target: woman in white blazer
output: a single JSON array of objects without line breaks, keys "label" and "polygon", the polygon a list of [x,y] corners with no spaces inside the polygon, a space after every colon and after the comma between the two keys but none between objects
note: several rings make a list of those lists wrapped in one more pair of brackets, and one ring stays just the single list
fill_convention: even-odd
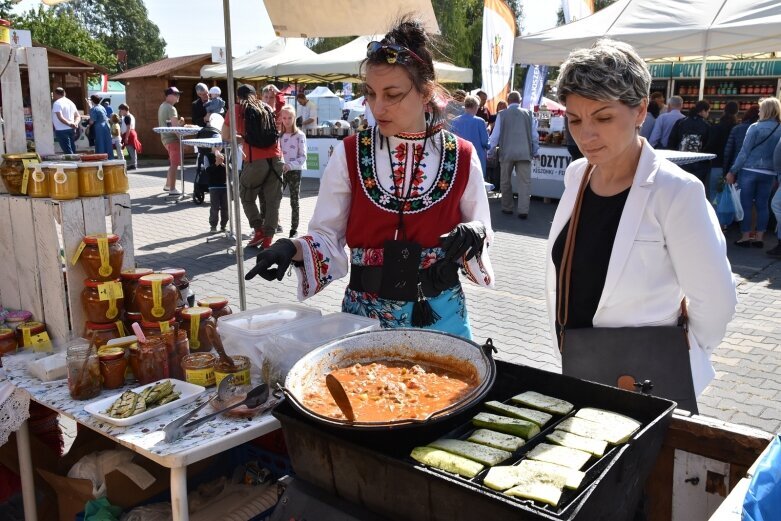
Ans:
[{"label": "woman in white blazer", "polygon": [[546,296],[556,351],[559,352],[556,316],[558,267],[561,263],[563,244],[583,175],[594,165],[583,199],[572,264],[568,327],[621,327],[674,325],[680,316],[680,303],[684,296],[688,303],[690,354],[695,394],[699,395],[715,375],[709,357],[722,338],[737,304],[735,285],[726,253],[726,244],[713,208],[708,204],[701,181],[660,156],[638,133],[646,114],[651,78],[646,66],[630,45],[603,39],[589,49],[575,50],[561,68],[558,84],[559,101],[566,106],[570,132],[585,157],[570,164],[565,175],[565,189],[551,226],[547,251]]}]

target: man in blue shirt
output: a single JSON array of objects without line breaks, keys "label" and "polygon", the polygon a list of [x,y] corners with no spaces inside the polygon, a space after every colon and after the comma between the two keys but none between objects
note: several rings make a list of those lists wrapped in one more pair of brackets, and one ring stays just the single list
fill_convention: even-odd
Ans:
[{"label": "man in blue shirt", "polygon": [[664,149],[668,148],[669,138],[674,124],[680,119],[685,118],[681,111],[683,101],[680,96],[671,96],[668,101],[668,111],[659,115],[654,124],[649,140],[649,144],[655,148],[660,148]]},{"label": "man in blue shirt", "polygon": [[485,120],[476,116],[480,103],[477,97],[469,95],[465,97],[464,104],[465,112],[454,119],[451,125],[452,131],[458,136],[469,141],[473,144],[481,163],[484,180],[486,175],[486,154],[489,140]]}]

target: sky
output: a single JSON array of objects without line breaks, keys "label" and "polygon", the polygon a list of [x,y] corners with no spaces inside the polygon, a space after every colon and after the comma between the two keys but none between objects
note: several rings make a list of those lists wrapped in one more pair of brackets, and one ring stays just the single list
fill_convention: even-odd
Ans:
[{"label": "sky", "polygon": [[[144,0],[150,18],[160,29],[161,34],[167,44],[166,53],[170,57],[204,53],[210,52],[213,46],[224,46],[224,38],[222,0]],[[231,29],[234,56],[240,56],[271,41],[274,37],[271,23],[262,0],[231,0]],[[530,34],[555,26],[556,22],[556,12],[561,3],[554,1],[522,0],[525,16],[524,25],[524,34]],[[40,5],[40,0],[21,0],[14,11],[23,12]]]}]

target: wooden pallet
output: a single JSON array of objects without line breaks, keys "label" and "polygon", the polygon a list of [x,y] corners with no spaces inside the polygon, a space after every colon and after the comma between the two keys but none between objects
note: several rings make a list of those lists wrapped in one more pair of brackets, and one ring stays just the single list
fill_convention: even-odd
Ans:
[{"label": "wooden pallet", "polygon": [[117,234],[124,249],[123,269],[134,266],[134,248],[129,194],[124,194],[77,199],[70,201],[56,201],[49,199],[36,199],[5,194],[0,196],[0,288],[0,302],[5,308],[30,310],[35,319],[46,323],[50,335],[55,342],[67,341],[71,334],[82,335],[85,321],[81,303],[81,294],[86,276],[80,263],[72,266],[69,262],[86,234],[110,232]]}]

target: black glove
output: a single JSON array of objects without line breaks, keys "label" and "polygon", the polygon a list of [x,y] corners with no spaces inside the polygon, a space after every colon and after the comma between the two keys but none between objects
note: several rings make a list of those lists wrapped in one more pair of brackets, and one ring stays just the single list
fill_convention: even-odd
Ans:
[{"label": "black glove", "polygon": [[455,262],[465,255],[467,261],[478,255],[482,252],[483,246],[486,236],[486,231],[484,225],[478,221],[474,221],[469,223],[462,223],[456,226],[452,231],[445,235],[440,236],[440,242],[445,254],[445,260]]},{"label": "black glove", "polygon": [[[250,270],[245,276],[245,280],[250,280],[259,274],[264,279],[270,281],[276,279],[281,281],[290,265],[296,252],[295,244],[290,239],[280,239],[264,250],[257,255],[255,267]],[[276,268],[270,267],[276,263]]]},{"label": "black glove", "polygon": [[427,269],[423,271],[424,281],[424,288],[426,282],[435,290],[440,292],[450,288],[459,282],[459,273],[460,266],[454,262],[448,261],[443,259],[435,263]]}]

